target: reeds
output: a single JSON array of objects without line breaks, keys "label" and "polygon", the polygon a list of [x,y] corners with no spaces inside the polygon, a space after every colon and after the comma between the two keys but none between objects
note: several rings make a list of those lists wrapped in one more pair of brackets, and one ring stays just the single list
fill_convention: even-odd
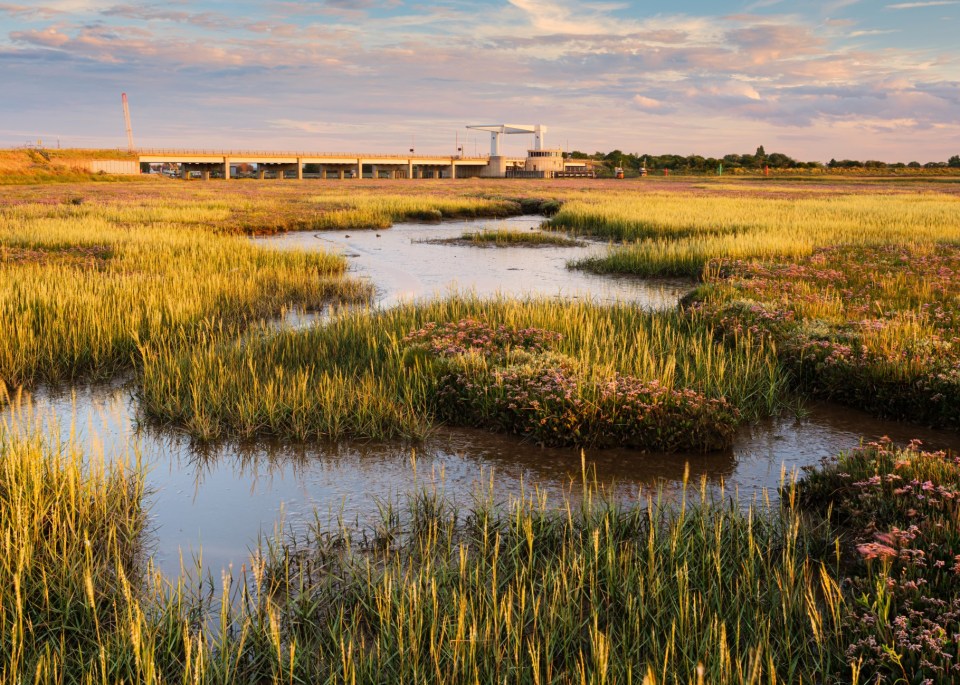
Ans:
[{"label": "reeds", "polygon": [[710,398],[725,398],[748,418],[776,412],[783,400],[784,380],[777,369],[773,349],[748,336],[728,345],[716,340],[710,327],[682,313],[650,313],[625,304],[612,306],[544,299],[483,301],[463,296],[420,305],[405,304],[386,311],[348,311],[335,316],[325,326],[299,331],[284,330],[241,340],[211,329],[187,346],[170,336],[156,345],[142,345],[143,369],[141,399],[147,413],[158,420],[183,426],[194,436],[205,439],[229,436],[273,435],[299,439],[336,439],[346,437],[381,439],[423,437],[435,423],[439,370],[428,360],[406,354],[403,337],[430,322],[455,322],[468,318],[519,329],[535,327],[561,334],[554,351],[567,356],[595,382],[611,379],[617,373],[657,383],[665,389],[691,389]]},{"label": "reeds", "polygon": [[473,232],[464,233],[461,237],[462,241],[482,246],[492,245],[497,246],[512,246],[523,245],[565,247],[582,245],[581,241],[576,240],[560,234],[542,231],[522,231],[513,229],[497,227]]},{"label": "reeds", "polygon": [[960,286],[960,263],[955,246],[921,244],[817,249],[810,257],[793,261],[735,262],[709,273],[707,286],[699,288],[694,307],[717,324],[719,330],[739,335],[746,330],[774,341],[782,364],[802,392],[838,400],[885,417],[945,427],[960,427],[960,308],[955,294]]},{"label": "reeds", "polygon": [[610,193],[567,202],[549,225],[624,243],[612,246],[609,255],[579,261],[576,266],[603,273],[699,276],[710,261],[777,257],[794,258],[809,255],[815,247],[843,244],[863,246],[903,242],[927,243],[944,241],[956,243],[960,238],[960,201],[956,196],[933,193],[908,193],[886,194],[873,192],[861,194],[835,194],[824,197],[801,196],[784,199],[761,197],[734,197],[672,193],[648,193],[641,196]]},{"label": "reeds", "polygon": [[366,298],[370,288],[345,276],[345,258],[325,253],[278,252],[253,245],[244,238],[222,235],[205,228],[205,224],[221,215],[222,209],[197,207],[150,207],[33,204],[0,208],[0,379],[9,386],[74,378],[81,374],[108,377],[135,364],[138,346],[169,336],[186,341],[208,321],[235,323],[275,316],[286,306],[320,307],[331,300],[356,300]]},{"label": "reeds", "polygon": [[430,487],[382,508],[382,520],[363,530],[320,525],[293,540],[281,534],[268,539],[215,603],[191,581],[164,582],[137,562],[143,525],[142,474],[131,465],[104,466],[104,456],[44,444],[27,434],[0,442],[0,531],[7,542],[0,568],[1,676],[5,682],[279,683],[300,682],[581,682],[726,683],[824,681],[850,672],[842,657],[838,622],[843,604],[830,567],[815,560],[797,511],[761,505],[745,509],[695,493],[678,509],[646,494],[622,504],[608,500],[585,478],[583,495],[552,502],[539,494],[497,505],[491,491],[479,492],[473,506],[457,506]]}]

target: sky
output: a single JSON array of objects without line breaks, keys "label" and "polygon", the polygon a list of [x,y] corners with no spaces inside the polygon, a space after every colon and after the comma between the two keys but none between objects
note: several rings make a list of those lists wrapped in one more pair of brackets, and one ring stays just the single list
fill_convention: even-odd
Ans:
[{"label": "sky", "polygon": [[[856,159],[942,161],[960,151],[960,0],[684,0],[631,2],[575,0],[263,0],[0,0],[0,146],[37,143],[67,147],[125,147],[121,92],[129,95],[136,146],[248,150],[297,150],[321,152],[396,152],[453,153],[459,143],[467,154],[488,152],[489,135],[465,129],[470,124],[544,124],[548,146],[572,150],[717,155],[752,152],[760,145],[803,160]],[[507,136],[504,152],[521,155],[533,143],[529,136]]]}]

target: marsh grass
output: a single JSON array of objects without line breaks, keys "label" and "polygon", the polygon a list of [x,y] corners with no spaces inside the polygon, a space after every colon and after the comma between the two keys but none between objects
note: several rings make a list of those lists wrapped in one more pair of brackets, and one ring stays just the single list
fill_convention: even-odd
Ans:
[{"label": "marsh grass", "polygon": [[960,238],[960,198],[942,193],[871,193],[860,194],[834,193],[824,197],[767,198],[663,193],[649,193],[641,196],[610,193],[567,202],[550,221],[551,226],[618,242],[607,255],[578,261],[574,266],[601,273],[626,273],[647,276],[660,275],[698,277],[710,261],[761,258],[798,258],[810,255],[815,248],[841,244],[863,246],[903,242],[922,243],[945,242],[956,243]]},{"label": "marsh grass", "polygon": [[304,531],[279,530],[261,539],[249,561],[216,592],[205,580],[159,577],[143,558],[146,499],[142,466],[129,459],[42,440],[28,422],[4,424],[0,438],[0,536],[5,551],[0,566],[0,677],[4,682],[249,684],[302,682],[521,683],[868,683],[883,677],[918,683],[931,676],[947,683],[954,671],[960,605],[953,591],[960,569],[957,547],[958,459],[882,443],[851,452],[794,482],[785,480],[778,503],[763,497],[748,503],[717,489],[684,486],[676,499],[665,499],[662,491],[639,492],[625,499],[608,499],[585,466],[568,493],[551,497],[535,489],[502,502],[493,479],[467,503],[446,499],[440,482],[423,481],[411,493],[380,504],[378,517],[362,528],[318,519]]},{"label": "marsh grass", "polygon": [[461,241],[481,246],[509,246],[524,245],[535,246],[568,247],[580,246],[585,243],[560,234],[542,231],[523,231],[504,228],[494,228],[480,231],[464,233],[461,237]]},{"label": "marsh grass", "polygon": [[885,417],[953,428],[960,426],[960,301],[956,298],[960,283],[960,261],[956,247],[932,244],[820,248],[809,257],[793,261],[736,262],[714,269],[689,303],[716,323],[718,330],[738,336],[745,331],[774,340],[784,369],[803,392],[840,401]]},{"label": "marsh grass", "polygon": [[372,439],[423,438],[436,423],[436,398],[441,370],[429,358],[408,354],[402,339],[430,322],[455,322],[470,318],[520,329],[535,327],[561,335],[553,350],[568,357],[592,382],[600,383],[619,373],[658,383],[666,389],[691,389],[710,398],[724,397],[747,418],[775,413],[783,400],[783,383],[772,348],[747,336],[730,344],[717,341],[710,327],[679,313],[650,313],[626,304],[612,306],[551,300],[480,300],[468,297],[456,297],[420,305],[406,304],[384,311],[347,311],[333,317],[327,325],[303,331],[284,330],[239,341],[212,328],[189,346],[169,337],[155,345],[142,345],[143,373],[140,398],[147,413],[159,421],[182,426],[202,440],[230,436],[274,435],[302,440],[352,437]]},{"label": "marsh grass", "polygon": [[0,444],[0,527],[7,549],[0,567],[0,620],[4,625],[0,674],[5,682],[272,683],[307,682],[611,682],[690,683],[791,682],[849,672],[839,655],[837,624],[842,604],[830,568],[813,560],[796,511],[761,503],[745,509],[693,492],[678,509],[646,494],[629,505],[608,500],[585,476],[583,496],[551,501],[538,493],[498,505],[491,491],[480,492],[472,505],[456,505],[430,486],[382,507],[380,520],[364,530],[321,524],[294,538],[279,533],[266,540],[217,601],[191,580],[164,581],[138,562],[144,522],[142,470],[129,462],[106,466],[103,454],[81,454],[70,446],[45,444],[29,434],[7,434]]},{"label": "marsh grass", "polygon": [[235,325],[277,315],[285,306],[321,307],[330,300],[356,301],[367,297],[370,288],[345,276],[346,264],[342,257],[323,253],[278,252],[253,245],[244,238],[221,235],[204,226],[222,211],[215,208],[148,207],[32,204],[0,208],[0,379],[10,386],[75,378],[81,374],[105,378],[135,364],[139,346],[170,335],[187,345],[193,332],[218,321]]},{"label": "marsh grass", "polygon": [[584,242],[556,233],[530,229],[526,231],[503,227],[495,227],[476,231],[466,231],[458,237],[433,239],[425,239],[417,242],[437,244],[485,247],[573,247],[585,245]]}]

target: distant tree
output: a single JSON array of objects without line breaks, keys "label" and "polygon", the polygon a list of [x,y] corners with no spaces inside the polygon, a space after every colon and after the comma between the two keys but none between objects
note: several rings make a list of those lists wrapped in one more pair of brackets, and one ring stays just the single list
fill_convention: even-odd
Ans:
[{"label": "distant tree", "polygon": [[914,169],[922,168],[921,164],[919,162],[915,161],[910,161],[907,166]]},{"label": "distant tree", "polygon": [[951,168],[960,168],[960,155],[955,155],[950,157],[947,164]]},{"label": "distant tree", "polygon": [[590,155],[586,153],[581,151],[576,150],[569,153],[569,157],[573,159],[589,159]]},{"label": "distant tree", "polygon": [[[756,149],[754,156],[754,163],[758,168],[762,168],[767,162],[767,156],[763,144]],[[744,166],[748,166],[745,163]]]},{"label": "distant tree", "polygon": [[728,154],[723,157],[723,162],[725,167],[732,168],[739,168],[741,165],[741,159],[740,155],[732,154]]},{"label": "distant tree", "polygon": [[797,162],[795,160],[784,154],[775,152],[770,154],[766,159],[767,164],[771,167],[780,169],[785,168],[792,168],[797,166]]}]

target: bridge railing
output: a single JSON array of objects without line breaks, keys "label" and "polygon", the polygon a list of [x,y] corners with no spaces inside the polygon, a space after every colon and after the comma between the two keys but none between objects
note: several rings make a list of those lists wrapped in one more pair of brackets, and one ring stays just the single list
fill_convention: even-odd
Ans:
[{"label": "bridge railing", "polygon": [[388,154],[369,152],[364,153],[354,152],[326,152],[292,151],[237,150],[190,149],[143,148],[136,150],[136,154],[143,156],[205,156],[228,157],[236,156],[241,157],[326,157],[363,159],[368,158],[405,160],[422,158],[473,161],[488,160],[487,156],[478,156],[474,157],[438,154]]}]

